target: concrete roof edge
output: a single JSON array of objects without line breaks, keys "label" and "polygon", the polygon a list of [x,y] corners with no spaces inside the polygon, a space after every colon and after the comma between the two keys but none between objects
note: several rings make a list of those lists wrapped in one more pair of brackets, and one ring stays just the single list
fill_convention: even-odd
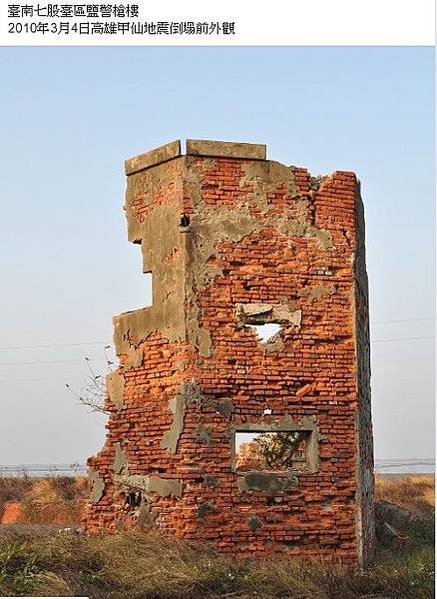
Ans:
[{"label": "concrete roof edge", "polygon": [[[260,144],[241,142],[234,142],[211,140],[202,140],[186,139],[186,155],[209,157],[235,158],[239,159],[262,160],[266,160],[267,146],[264,144]],[[176,140],[164,145],[128,159],[125,162],[125,172],[128,176],[140,171],[182,156],[181,141]]]}]

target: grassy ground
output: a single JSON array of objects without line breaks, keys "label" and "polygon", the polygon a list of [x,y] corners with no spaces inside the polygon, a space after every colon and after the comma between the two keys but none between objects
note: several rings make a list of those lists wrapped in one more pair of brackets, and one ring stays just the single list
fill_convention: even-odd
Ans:
[{"label": "grassy ground", "polygon": [[418,474],[409,476],[395,475],[376,475],[376,499],[388,501],[408,510],[419,516],[432,518],[434,514],[435,504],[435,479],[433,475],[422,475]]},{"label": "grassy ground", "polygon": [[[397,550],[379,549],[375,564],[363,572],[346,572],[341,565],[314,560],[278,559],[263,561],[235,559],[217,554],[209,548],[161,537],[155,533],[132,532],[115,535],[97,535],[89,538],[69,532],[53,532],[50,528],[24,525],[0,528],[0,595],[70,596],[83,595],[96,599],[162,599],[167,598],[196,599],[224,597],[243,599],[253,598],[330,599],[369,599],[395,597],[399,599],[426,599],[434,596],[433,508],[434,504],[433,477],[377,478],[378,497],[413,511],[418,517],[408,531],[411,541]],[[79,495],[86,495],[81,483],[69,496],[64,487],[71,483],[50,483],[47,488],[58,484],[66,502],[83,500]],[[31,502],[33,508],[30,512],[33,522],[37,519],[36,504]],[[21,498],[25,505],[32,483]],[[43,510],[46,526],[48,510]],[[0,482],[0,498],[4,496]],[[51,490],[47,497],[54,497]],[[74,510],[67,515],[72,518]]]},{"label": "grassy ground", "polygon": [[39,478],[24,477],[12,478],[0,478],[0,518],[10,503],[19,504],[21,514],[20,521],[29,524],[70,524],[79,523],[88,492],[86,477],[61,477]]}]

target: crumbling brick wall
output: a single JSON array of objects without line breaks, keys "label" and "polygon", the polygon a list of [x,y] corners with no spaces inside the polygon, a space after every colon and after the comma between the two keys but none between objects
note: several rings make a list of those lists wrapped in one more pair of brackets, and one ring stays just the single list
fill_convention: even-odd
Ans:
[{"label": "crumbling brick wall", "polygon": [[[106,443],[101,452],[89,460],[92,494],[84,522],[88,531],[138,525],[159,527],[162,531],[192,540],[210,541],[223,551],[251,555],[279,552],[310,555],[335,555],[351,565],[370,561],[373,545],[373,454],[370,406],[368,308],[364,245],[364,222],[358,181],[352,172],[336,172],[326,177],[311,177],[306,169],[286,166],[266,159],[263,145],[187,140],[186,156],[181,154],[179,141],[126,161],[127,184],[126,207],[129,241],[142,244],[143,270],[153,275],[153,306],[114,317],[114,339],[121,366],[107,379],[109,418]],[[285,469],[240,471],[236,459],[236,433],[282,432],[306,438],[302,467]],[[278,325],[281,330],[268,341],[261,340],[253,327],[265,323]]]}]

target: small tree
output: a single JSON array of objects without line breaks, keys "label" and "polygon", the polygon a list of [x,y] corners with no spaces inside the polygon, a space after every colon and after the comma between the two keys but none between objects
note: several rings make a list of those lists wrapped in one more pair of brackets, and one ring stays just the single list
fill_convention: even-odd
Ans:
[{"label": "small tree", "polygon": [[241,469],[274,470],[285,470],[293,467],[305,446],[305,433],[300,431],[281,431],[279,432],[267,432],[258,434],[255,438],[248,442],[241,445],[238,452],[237,467]]},{"label": "small tree", "polygon": [[103,374],[97,374],[92,367],[90,358],[86,357],[84,358],[86,362],[89,374],[86,380],[86,383],[79,392],[75,391],[67,382],[66,387],[78,400],[81,404],[91,409],[91,412],[98,412],[106,414],[110,413],[106,408],[106,374],[110,374],[114,369],[114,362],[109,359],[108,352],[111,346],[105,346],[104,350],[107,372]]},{"label": "small tree", "polygon": [[296,460],[297,454],[302,445],[302,443],[305,439],[305,433],[298,431],[288,431],[286,432],[262,433],[253,440],[253,442],[257,449],[257,452],[262,456],[266,469],[291,468]]}]

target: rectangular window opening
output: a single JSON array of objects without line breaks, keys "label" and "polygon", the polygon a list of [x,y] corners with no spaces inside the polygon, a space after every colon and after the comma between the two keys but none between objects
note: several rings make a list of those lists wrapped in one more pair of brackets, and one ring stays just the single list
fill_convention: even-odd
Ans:
[{"label": "rectangular window opening", "polygon": [[316,471],[317,451],[315,431],[310,430],[250,431],[236,430],[235,435],[234,470],[238,472],[258,471],[279,472],[312,472]]}]

